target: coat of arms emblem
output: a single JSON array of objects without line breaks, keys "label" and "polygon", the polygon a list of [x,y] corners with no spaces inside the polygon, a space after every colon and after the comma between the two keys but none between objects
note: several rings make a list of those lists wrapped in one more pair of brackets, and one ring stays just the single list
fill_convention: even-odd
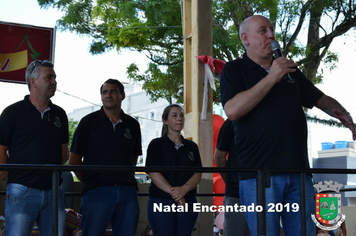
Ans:
[{"label": "coat of arms emblem", "polygon": [[[316,214],[311,215],[312,219],[318,228],[325,230],[333,230],[341,226],[341,225],[345,220],[345,216],[341,212],[341,195],[339,191],[343,185],[336,182],[333,185],[333,181],[324,181],[325,185],[321,182],[314,184],[314,188],[317,190],[316,199]],[[337,192],[335,193],[322,193],[324,192]]]}]

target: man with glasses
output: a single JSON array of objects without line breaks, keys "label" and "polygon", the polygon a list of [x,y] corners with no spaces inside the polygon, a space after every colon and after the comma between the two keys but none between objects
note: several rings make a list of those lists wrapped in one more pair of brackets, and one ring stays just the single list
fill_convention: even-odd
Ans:
[{"label": "man with glasses", "polygon": [[[68,128],[68,120],[65,111],[60,107],[52,103],[50,99],[55,94],[57,82],[53,63],[49,61],[32,61],[26,70],[26,82],[29,88],[30,94],[24,97],[24,100],[17,102],[5,108],[0,117],[0,164],[56,164],[60,165],[66,162],[68,158],[68,143],[69,139]],[[30,235],[35,222],[37,223],[40,235],[52,235],[52,171],[44,171],[15,169],[13,170],[0,172],[0,178],[8,182],[5,204],[5,235],[12,236]],[[63,192],[60,187],[59,201],[58,203],[59,235],[64,235],[65,223],[64,198]]]}]

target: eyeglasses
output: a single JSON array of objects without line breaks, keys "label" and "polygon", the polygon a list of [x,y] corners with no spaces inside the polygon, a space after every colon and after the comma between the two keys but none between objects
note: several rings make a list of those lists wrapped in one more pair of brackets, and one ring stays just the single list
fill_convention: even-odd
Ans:
[{"label": "eyeglasses", "polygon": [[34,65],[33,66],[31,70],[30,75],[31,76],[34,70],[37,66],[42,64],[44,62],[41,60],[37,60],[33,62],[32,61],[30,65]]}]

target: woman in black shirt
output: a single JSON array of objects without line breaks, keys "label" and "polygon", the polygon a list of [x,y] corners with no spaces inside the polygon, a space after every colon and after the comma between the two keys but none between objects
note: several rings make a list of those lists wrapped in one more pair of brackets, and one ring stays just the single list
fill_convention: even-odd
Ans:
[{"label": "woman in black shirt", "polygon": [[[165,236],[169,235],[184,236],[191,235],[198,216],[198,212],[193,212],[193,204],[197,202],[196,195],[196,187],[199,183],[201,179],[201,173],[183,172],[163,172],[150,172],[149,174],[152,180],[149,190],[149,197],[147,207],[148,221],[152,228],[153,235],[158,236]],[[162,171],[165,167],[178,166],[187,166],[202,167],[198,146],[192,141],[184,139],[181,133],[184,127],[184,114],[183,109],[178,105],[174,104],[165,108],[162,117],[163,124],[162,133],[162,137],[152,140],[148,146],[147,153],[146,166],[163,166]]]}]

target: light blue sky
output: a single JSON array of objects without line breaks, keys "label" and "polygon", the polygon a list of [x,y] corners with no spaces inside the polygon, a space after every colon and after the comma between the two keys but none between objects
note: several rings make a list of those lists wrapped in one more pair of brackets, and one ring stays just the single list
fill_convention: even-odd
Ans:
[{"label": "light blue sky", "polygon": [[[90,39],[85,37],[81,37],[72,33],[57,31],[55,54],[55,68],[57,75],[58,89],[62,91],[73,95],[94,103],[100,104],[99,87],[107,78],[116,78],[122,81],[127,81],[125,72],[128,65],[133,62],[138,62],[144,71],[149,60],[146,57],[135,52],[123,51],[120,56],[114,51],[102,55],[92,56],[88,51]],[[338,100],[356,119],[356,110],[355,87],[356,83],[355,66],[355,34],[351,34],[348,38],[342,38],[336,39],[331,49],[339,53],[340,61],[337,68],[331,74],[324,68],[325,78],[323,84],[317,85],[322,91]],[[34,25],[45,27],[54,27],[56,20],[60,17],[60,13],[53,9],[44,10],[39,7],[36,0],[0,0],[0,21]],[[332,128],[321,125],[316,125],[312,124],[309,129],[311,133],[310,140],[310,147],[312,156],[317,157],[317,151],[321,149],[320,143],[326,141],[351,140],[351,135],[348,130],[339,128]],[[12,103],[22,99],[28,92],[27,86],[0,82],[0,111]],[[53,102],[61,106],[68,112],[72,112],[73,109],[82,107],[90,104],[69,96],[57,91],[56,95],[52,98]],[[316,109],[312,109],[309,113],[311,115],[316,115],[324,119],[331,118]]]}]

